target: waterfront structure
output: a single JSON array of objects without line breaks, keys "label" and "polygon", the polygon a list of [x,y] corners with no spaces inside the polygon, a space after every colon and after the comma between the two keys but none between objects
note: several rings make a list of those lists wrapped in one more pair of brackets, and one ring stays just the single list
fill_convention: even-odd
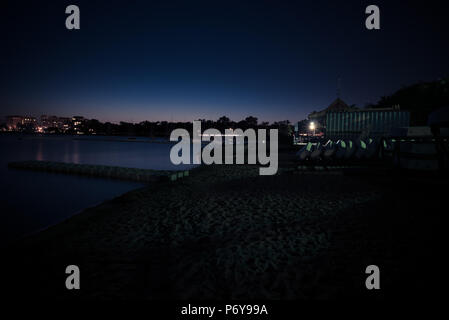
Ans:
[{"label": "waterfront structure", "polygon": [[37,126],[37,121],[35,117],[27,116],[23,116],[13,115],[11,116],[7,116],[6,119],[6,126],[9,131],[14,131],[18,130],[22,128],[29,128],[33,129]]},{"label": "waterfront structure", "polygon": [[67,117],[59,117],[58,126],[58,128],[64,132],[67,132],[71,127],[71,119]]},{"label": "waterfront structure", "polygon": [[349,106],[339,97],[331,103],[328,107],[323,110],[319,111],[314,111],[308,115],[308,120],[303,120],[297,123],[295,126],[294,143],[303,142],[304,140],[308,140],[312,137],[317,138],[322,138],[325,134],[327,115],[330,112],[349,112],[359,109],[354,106]]},{"label": "waterfront structure", "polygon": [[[76,133],[83,132],[87,119],[81,116],[75,116],[71,118],[67,117],[63,117],[43,115],[39,116],[39,121],[34,117],[29,116],[11,115],[6,117],[6,124],[5,129],[8,131],[22,131],[42,133],[46,132],[49,133],[66,133],[73,129]],[[94,133],[92,129],[89,133]]]},{"label": "waterfront structure", "polygon": [[72,120],[73,130],[74,130],[76,134],[83,134],[83,126],[86,120],[84,117],[80,116],[74,116],[73,118],[72,116]]},{"label": "waterfront structure", "polygon": [[50,131],[55,131],[56,129],[60,131],[60,132],[64,132],[68,131],[71,127],[72,121],[72,119],[67,117],[61,117],[53,116],[41,115],[40,120],[40,125],[42,129],[42,130],[46,130],[50,129]]},{"label": "waterfront structure", "polygon": [[354,106],[348,106],[342,99],[338,98],[324,110],[317,112],[312,112],[308,117],[310,124],[313,124],[313,130],[323,135],[327,138],[332,139],[371,137],[388,136],[394,129],[402,127],[408,127],[410,122],[410,115],[408,111],[401,111],[399,106],[394,106],[390,108],[369,108],[361,109]]},{"label": "waterfront structure", "polygon": [[7,116],[6,119],[6,123],[7,129],[11,131],[16,130],[19,124],[22,124],[22,121],[23,117],[21,116],[14,115],[12,116]]},{"label": "waterfront structure", "polygon": [[49,126],[49,117],[46,115],[41,115],[40,118],[40,126],[44,128],[48,128]]},{"label": "waterfront structure", "polygon": [[327,114],[331,112],[348,112],[358,110],[355,106],[348,106],[342,99],[338,98],[332,102],[327,108],[321,111],[316,112],[316,111],[312,112],[308,117],[309,121],[314,123],[314,127],[316,131],[323,131],[324,128],[326,128]]},{"label": "waterfront structure", "polygon": [[363,109],[346,112],[348,111],[337,112],[333,111],[326,114],[326,123],[325,134],[327,138],[332,139],[370,137],[376,137],[389,136],[394,129],[402,127],[408,127],[410,122],[410,115],[408,111],[402,111],[397,107],[392,108],[374,109]]},{"label": "waterfront structure", "polygon": [[28,116],[24,116],[22,120],[22,124],[26,126],[29,125],[34,127],[35,125],[36,127],[37,121],[35,117]]}]

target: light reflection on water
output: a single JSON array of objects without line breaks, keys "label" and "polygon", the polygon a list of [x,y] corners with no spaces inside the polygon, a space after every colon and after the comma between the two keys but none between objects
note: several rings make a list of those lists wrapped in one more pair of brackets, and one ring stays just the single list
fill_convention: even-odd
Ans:
[{"label": "light reflection on water", "polygon": [[[88,207],[92,206],[136,188],[143,187],[142,183],[57,174],[8,169],[7,164],[12,161],[39,160],[81,163],[165,170],[185,169],[192,166],[174,166],[170,161],[169,157],[171,145],[163,143],[131,142],[103,141],[112,137],[88,137],[78,140],[70,136],[50,136],[46,137],[32,136],[14,136],[6,135],[0,137],[0,149],[2,155],[0,159],[0,200],[2,204],[2,222],[0,226],[0,241],[9,240],[59,222]],[[147,139],[136,139],[136,141],[150,141]],[[124,141],[128,138],[113,137]]]}]

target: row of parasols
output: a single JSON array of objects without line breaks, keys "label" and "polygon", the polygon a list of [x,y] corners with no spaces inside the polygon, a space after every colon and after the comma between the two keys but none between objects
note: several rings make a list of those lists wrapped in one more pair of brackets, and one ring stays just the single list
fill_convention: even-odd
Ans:
[{"label": "row of parasols", "polygon": [[320,142],[316,143],[309,142],[295,154],[298,161],[303,161],[333,160],[336,159],[340,160],[351,159],[378,159],[391,156],[399,142],[415,143],[415,139],[403,140],[379,138],[369,138],[364,140],[360,139],[350,140],[344,140],[342,139],[335,142],[331,139],[324,144]]}]

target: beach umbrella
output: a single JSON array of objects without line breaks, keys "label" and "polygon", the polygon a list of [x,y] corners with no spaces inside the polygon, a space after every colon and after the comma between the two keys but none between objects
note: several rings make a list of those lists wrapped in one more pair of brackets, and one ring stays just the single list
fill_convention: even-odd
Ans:
[{"label": "beach umbrella", "polygon": [[310,142],[308,142],[305,146],[296,153],[296,157],[301,161],[303,161],[307,159],[310,155],[313,149],[313,144]]},{"label": "beach umbrella", "polygon": [[343,140],[338,140],[336,143],[336,147],[337,149],[335,155],[337,159],[341,159],[345,156],[347,147],[346,142]]},{"label": "beach umbrella", "polygon": [[356,149],[355,145],[352,140],[348,140],[346,146],[347,144],[346,152],[344,157],[347,159],[351,158],[354,154]]},{"label": "beach umbrella", "polygon": [[379,138],[371,139],[371,137],[368,141],[367,148],[367,152],[366,157],[370,159],[375,157],[379,152],[380,143]]},{"label": "beach umbrella", "polygon": [[319,141],[316,146],[314,148],[310,154],[310,159],[313,160],[318,160],[322,154],[324,149],[321,143]]},{"label": "beach umbrella", "polygon": [[332,140],[330,140],[322,147],[324,148],[323,155],[324,158],[328,159],[334,156],[337,149],[337,148],[335,144]]},{"label": "beach umbrella", "polygon": [[355,157],[358,159],[361,159],[367,157],[368,146],[366,142],[365,141],[361,139],[357,139],[355,142],[357,149],[355,153]]}]

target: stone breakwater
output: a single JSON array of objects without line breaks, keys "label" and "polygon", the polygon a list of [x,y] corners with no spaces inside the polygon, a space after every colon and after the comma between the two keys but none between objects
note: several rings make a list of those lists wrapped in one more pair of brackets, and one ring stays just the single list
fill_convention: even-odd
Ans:
[{"label": "stone breakwater", "polygon": [[12,162],[8,164],[9,168],[58,173],[82,175],[94,177],[128,180],[142,182],[154,182],[168,180],[173,181],[185,177],[189,175],[189,171],[180,171],[158,170],[131,168],[113,166],[95,165],[42,161],[22,161],[20,162]]}]

